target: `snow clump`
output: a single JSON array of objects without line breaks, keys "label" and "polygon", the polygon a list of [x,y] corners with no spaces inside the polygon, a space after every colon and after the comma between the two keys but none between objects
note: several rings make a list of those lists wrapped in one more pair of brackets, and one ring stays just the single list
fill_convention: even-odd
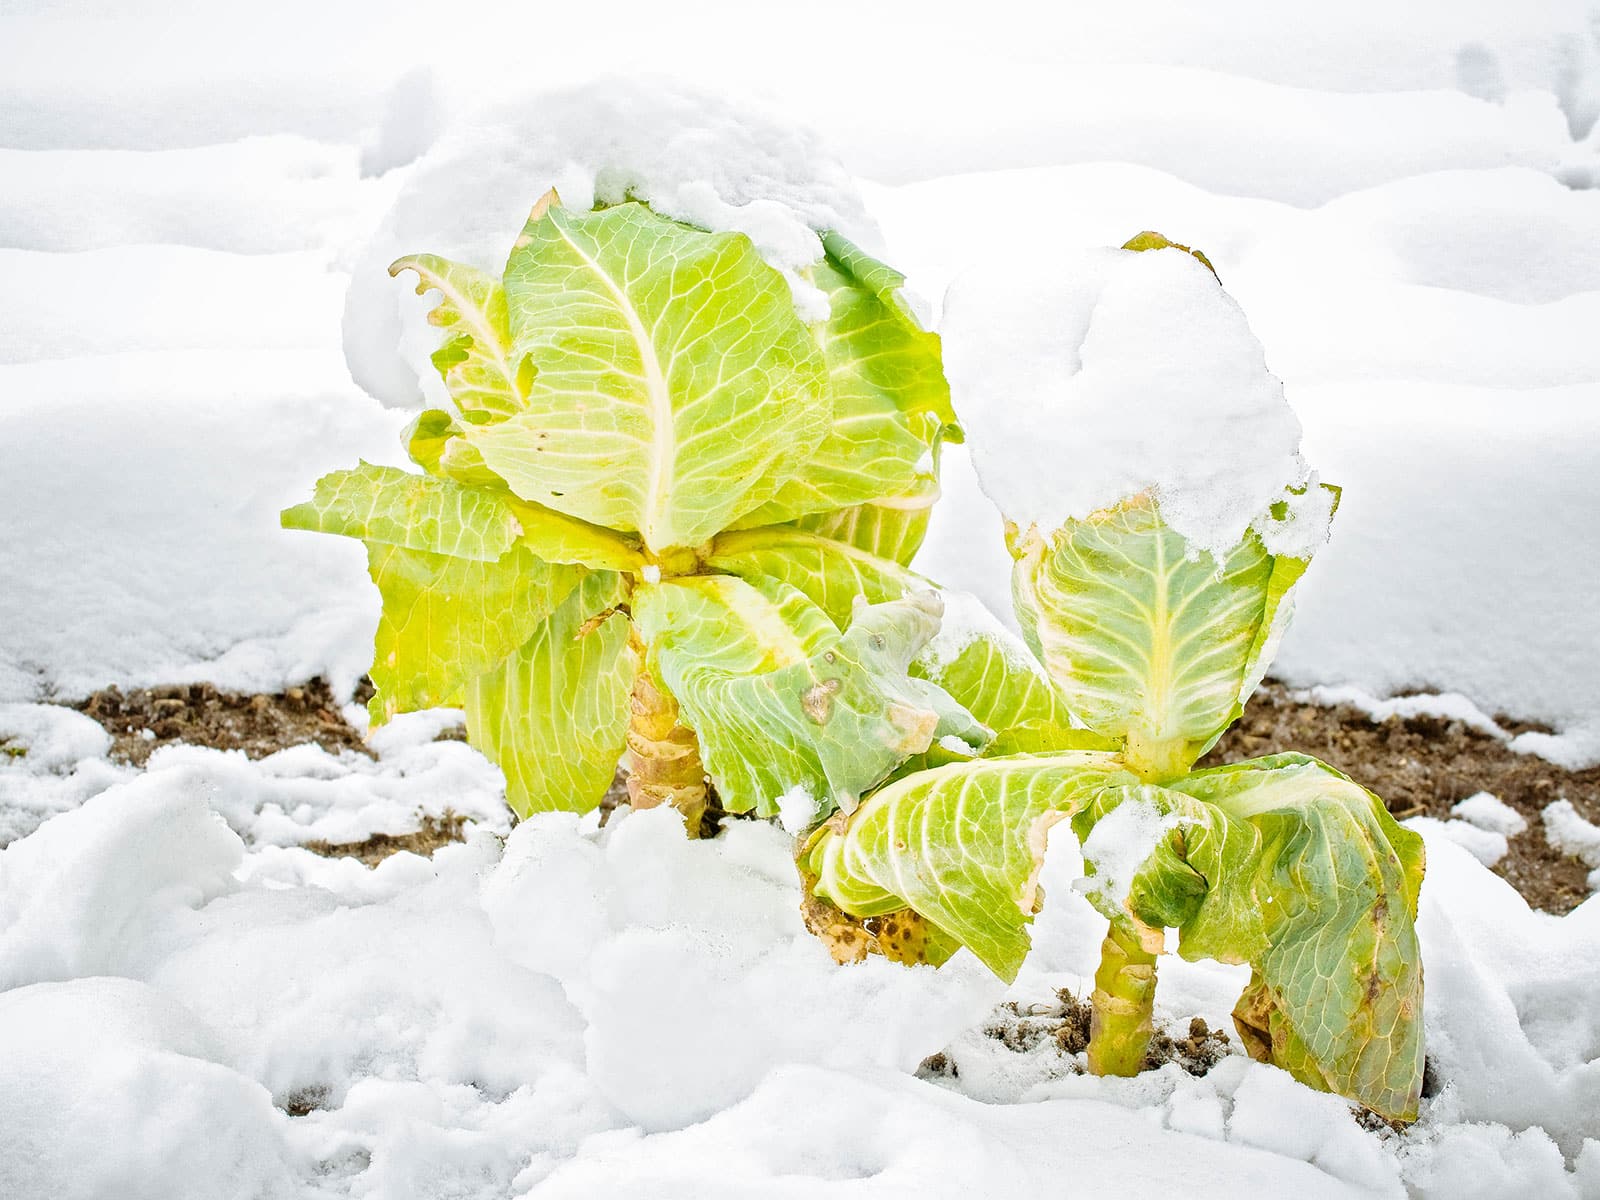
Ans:
[{"label": "snow clump", "polygon": [[[942,327],[946,368],[983,490],[1011,523],[1048,531],[1153,489],[1165,521],[1195,548],[1223,556],[1255,525],[1275,553],[1308,557],[1326,538],[1332,500],[1300,456],[1301,427],[1241,310],[1205,265],[1181,248],[1148,251],[1101,250],[1019,266],[998,258],[957,278],[946,297]],[[1269,510],[1292,488],[1305,491],[1276,519]]]},{"label": "snow clump", "polygon": [[446,132],[419,161],[356,263],[345,307],[345,351],[351,374],[361,386],[388,406],[416,405],[419,385],[431,404],[446,400],[428,356],[438,345],[440,332],[425,323],[432,302],[387,276],[387,266],[403,255],[427,250],[499,275],[534,202],[552,187],[575,210],[638,199],[663,215],[701,228],[746,233],[766,261],[785,275],[802,316],[812,321],[827,317],[828,298],[804,277],[806,269],[822,258],[821,231],[835,230],[871,250],[881,241],[850,176],[811,130],[780,120],[755,103],[720,100],[677,84],[616,78],[501,103]]}]

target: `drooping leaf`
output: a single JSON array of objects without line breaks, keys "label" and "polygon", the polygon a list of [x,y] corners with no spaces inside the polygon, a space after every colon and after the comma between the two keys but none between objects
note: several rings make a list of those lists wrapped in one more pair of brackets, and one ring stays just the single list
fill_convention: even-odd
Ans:
[{"label": "drooping leaf", "polygon": [[908,907],[968,948],[995,973],[1008,981],[1014,979],[1030,946],[1027,928],[1036,909],[1038,875],[1050,826],[1084,808],[1098,793],[1137,794],[1145,790],[1112,752],[1069,749],[1053,753],[961,762],[907,776],[873,793],[850,817],[838,816],[816,833],[805,853],[807,867],[816,877],[815,893],[853,916],[869,917]]},{"label": "drooping leaf", "polygon": [[428,409],[419,414],[402,434],[402,441],[410,457],[428,473],[466,485],[504,488],[504,482],[484,464],[481,455],[464,436],[464,426],[449,413],[439,409]]},{"label": "drooping leaf", "polygon": [[465,487],[451,481],[363,462],[357,469],[332,472],[317,481],[312,499],[282,511],[282,527],[342,535],[451,557],[489,562],[499,561],[520,534],[519,522],[505,499],[485,489]]},{"label": "drooping leaf", "polygon": [[903,276],[864,254],[837,234],[824,240],[832,248],[812,270],[811,279],[830,299],[830,318],[817,327],[817,337],[826,357],[829,383],[835,403],[833,423],[802,474],[786,483],[776,496],[741,522],[746,525],[782,523],[808,514],[828,512],[914,491],[925,459],[946,427],[958,436],[943,370],[939,337],[922,328],[898,296]]},{"label": "drooping leaf", "polygon": [[462,687],[515,651],[578,583],[584,568],[544,563],[519,543],[494,562],[449,556],[377,542],[368,542],[369,570],[382,595],[382,611],[377,630],[371,676],[377,690],[368,707],[375,727],[397,713],[457,702]]},{"label": "drooping leaf", "polygon": [[[1119,905],[1089,893],[1113,917],[1123,910],[1149,926],[1179,928],[1182,957],[1252,964],[1255,976],[1236,1010],[1252,1052],[1289,1070],[1309,1085],[1345,1095],[1394,1120],[1415,1118],[1423,1069],[1421,957],[1414,926],[1424,863],[1421,836],[1398,825],[1379,799],[1327,765],[1303,755],[1283,754],[1193,773],[1148,796],[1173,825],[1133,878]],[[1084,832],[1122,799],[1104,795],[1076,819]]]},{"label": "drooping leaf", "polygon": [[845,634],[799,591],[771,578],[748,583],[733,576],[690,576],[639,588],[632,601],[636,622],[650,649],[650,665],[680,706],[685,721],[698,735],[707,769],[727,810],[776,816],[782,799],[792,813],[796,796],[804,796],[819,817],[836,805],[847,808],[900,762],[946,734],[982,744],[986,732],[936,687],[907,675],[909,660],[937,627],[938,602],[924,595],[860,610]]},{"label": "drooping leaf", "polygon": [[628,615],[614,608],[627,594],[623,577],[606,571],[588,574],[521,647],[466,687],[468,739],[501,767],[506,778],[508,803],[521,818],[541,811],[589,811],[599,803],[611,783],[624,748],[629,716],[629,695],[639,663],[630,644]]},{"label": "drooping leaf", "polygon": [[891,559],[881,558],[846,542],[837,541],[788,524],[721,534],[713,540],[706,564],[753,581],[765,577],[781,580],[802,592],[841,628],[849,623],[858,595],[873,604],[898,599],[912,592],[929,590],[933,584]]},{"label": "drooping leaf", "polygon": [[416,272],[418,295],[437,290],[442,299],[429,315],[429,322],[448,331],[447,338],[431,358],[454,401],[468,421],[504,418],[523,409],[531,371],[523,356],[514,349],[507,318],[506,296],[500,280],[485,272],[429,253],[403,257],[388,268],[393,277],[408,269]]},{"label": "drooping leaf", "polygon": [[1282,625],[1290,590],[1305,564],[1275,559],[1252,531],[1219,564],[1208,553],[1191,556],[1187,542],[1162,521],[1154,501],[1144,494],[1082,521],[1071,521],[1049,535],[1029,534],[1016,545],[1013,587],[1019,623],[1079,722],[1107,736],[1126,740],[1129,765],[1147,777],[1161,781],[1183,775],[1239,714],[1265,668],[1271,630]]},{"label": "drooping leaf", "polygon": [[913,673],[938,685],[988,728],[999,734],[1025,726],[1032,730],[1070,729],[1071,716],[1058,690],[1025,645],[988,612],[974,595],[948,591],[941,593],[945,606],[940,633],[926,645],[912,665]]},{"label": "drooping leaf", "polygon": [[504,277],[513,359],[533,366],[526,401],[504,420],[468,427],[467,436],[515,493],[530,501],[609,529],[639,533],[650,550],[701,544],[742,513],[762,504],[803,467],[827,429],[832,410],[822,352],[795,310],[788,285],[743,235],[705,232],[659,217],[637,202],[580,214],[541,202],[512,252]]}]

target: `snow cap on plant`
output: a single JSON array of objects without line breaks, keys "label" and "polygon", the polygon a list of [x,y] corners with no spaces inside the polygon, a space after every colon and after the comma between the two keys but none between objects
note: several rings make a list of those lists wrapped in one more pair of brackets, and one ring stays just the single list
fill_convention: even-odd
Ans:
[{"label": "snow cap on plant", "polygon": [[[431,359],[449,395],[449,407],[423,411],[404,436],[419,473],[366,465],[319,480],[313,500],[285,511],[284,525],[362,538],[384,602],[372,667],[374,725],[410,708],[463,703],[471,740],[502,765],[518,813],[598,805],[627,746],[634,804],[674,803],[696,829],[711,779],[725,810],[776,815],[781,798],[805,789],[821,819],[945,736],[981,746],[988,731],[934,683],[910,675],[911,661],[937,628],[940,602],[907,566],[925,531],[940,440],[957,435],[935,335],[922,328],[900,295],[902,277],[836,232],[823,232],[806,283],[825,299],[820,318],[809,318],[789,284],[743,233],[709,230],[665,217],[638,200],[572,210],[552,190],[535,204],[498,274],[425,253],[398,259],[390,272],[413,275],[444,338]],[[856,609],[865,578],[878,605]]]}]

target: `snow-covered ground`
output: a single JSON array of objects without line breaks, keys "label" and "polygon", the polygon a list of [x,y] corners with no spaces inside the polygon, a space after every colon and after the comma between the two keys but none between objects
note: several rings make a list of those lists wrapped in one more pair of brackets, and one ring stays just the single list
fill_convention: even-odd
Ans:
[{"label": "snow-covered ground", "polygon": [[[658,815],[593,824],[542,818],[507,833],[494,770],[422,716],[385,733],[377,761],[302,748],[256,763],[209,750],[163,749],[143,772],[113,765],[93,723],[35,702],[106,685],[198,680],[268,689],[324,672],[346,691],[365,667],[376,606],[356,546],[280,531],[275,514],[323,471],[355,460],[398,462],[403,411],[372,399],[350,373],[402,403],[411,378],[393,320],[407,288],[370,275],[397,195],[463,137],[478,105],[606,72],[671,74],[744,91],[817,128],[855,178],[888,252],[937,314],[947,284],[976,261],[1040,261],[1152,229],[1204,249],[1249,319],[1304,426],[1306,460],[1345,489],[1332,537],[1308,576],[1276,673],[1378,706],[1411,691],[1450,693],[1447,707],[1549,724],[1513,746],[1573,765],[1600,759],[1600,544],[1592,479],[1600,460],[1600,13],[1589,2],[1358,4],[1293,12],[1264,0],[1057,7],[811,3],[753,30],[746,6],[617,7],[390,5],[58,5],[22,1],[0,14],[0,483],[0,731],[30,750],[0,767],[0,1189],[0,1196],[1084,1196],[1131,1186],[1197,1195],[1600,1196],[1600,901],[1559,919],[1532,912],[1476,859],[1494,848],[1431,825],[1423,921],[1429,1049],[1442,1088],[1407,1136],[1364,1132],[1342,1105],[1236,1056],[1199,1081],[1170,1068],[1129,1082],[1074,1077],[1043,1051],[1019,1057],[975,1032],[1001,998],[1041,1004],[1093,971],[1100,928],[1071,890],[1076,848],[1053,845],[1034,954],[1009,994],[964,956],[939,973],[874,963],[841,972],[801,930],[785,838],[762,827],[687,846]],[[1010,611],[1000,524],[956,449],[922,568]],[[294,843],[397,831],[448,806],[478,823],[469,844],[377,868],[316,858]],[[1160,1015],[1226,1026],[1238,973],[1163,963]],[[406,225],[472,240],[470,187]],[[961,1069],[956,1080],[917,1080],[916,1064],[943,1048]],[[1549,835],[1600,846],[1558,811]]]}]

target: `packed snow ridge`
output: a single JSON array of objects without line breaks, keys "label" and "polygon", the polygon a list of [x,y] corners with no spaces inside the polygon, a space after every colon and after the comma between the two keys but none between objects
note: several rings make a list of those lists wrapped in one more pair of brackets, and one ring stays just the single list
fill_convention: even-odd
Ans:
[{"label": "packed snow ridge", "polygon": [[[942,327],[946,367],[982,487],[1010,522],[1047,531],[1153,489],[1165,520],[1195,548],[1223,556],[1255,524],[1273,551],[1307,558],[1326,537],[1332,501],[1299,454],[1301,428],[1242,311],[1205,265],[1180,248],[1149,251],[1098,249],[1070,257],[1043,256],[1023,267],[997,258],[958,277],[946,297]],[[1274,521],[1267,511],[1292,488],[1304,490],[1286,517]]]}]

